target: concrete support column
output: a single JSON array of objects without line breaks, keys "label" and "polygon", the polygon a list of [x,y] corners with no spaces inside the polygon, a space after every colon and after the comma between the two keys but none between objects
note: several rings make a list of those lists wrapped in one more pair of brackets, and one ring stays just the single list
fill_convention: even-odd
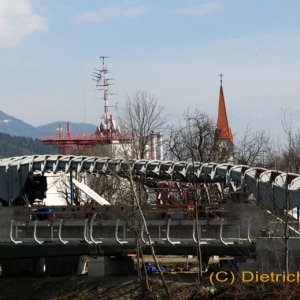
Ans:
[{"label": "concrete support column", "polygon": [[79,256],[62,256],[58,257],[47,257],[45,260],[46,269],[45,272],[47,275],[54,276],[72,275],[76,275],[77,273],[79,260]]},{"label": "concrete support column", "polygon": [[133,274],[134,272],[134,263],[132,259],[128,257],[113,257],[115,258],[107,257],[98,257],[95,259],[93,259],[88,262],[88,276],[95,277],[99,277],[111,275],[124,275]]},{"label": "concrete support column", "polygon": [[5,276],[10,276],[31,275],[40,275],[44,273],[45,259],[43,258],[35,258],[33,259],[25,259],[5,260],[0,262],[2,270],[2,274]]},{"label": "concrete support column", "polygon": [[42,275],[44,273],[45,269],[45,258],[34,258],[33,261],[33,274],[36,275]]},{"label": "concrete support column", "polygon": [[81,275],[86,273],[86,266],[88,262],[89,258],[87,255],[81,255],[79,258],[78,262],[77,275]]}]

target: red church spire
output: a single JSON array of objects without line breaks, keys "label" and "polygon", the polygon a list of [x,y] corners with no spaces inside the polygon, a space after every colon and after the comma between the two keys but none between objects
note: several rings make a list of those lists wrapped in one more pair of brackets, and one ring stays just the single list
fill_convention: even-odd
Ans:
[{"label": "red church spire", "polygon": [[222,79],[223,75],[221,73],[220,76],[220,80],[221,84],[220,87],[219,100],[218,115],[217,128],[219,131],[219,138],[222,139],[230,141],[233,145],[233,136],[231,130],[229,126],[226,109],[225,101],[222,84]]}]

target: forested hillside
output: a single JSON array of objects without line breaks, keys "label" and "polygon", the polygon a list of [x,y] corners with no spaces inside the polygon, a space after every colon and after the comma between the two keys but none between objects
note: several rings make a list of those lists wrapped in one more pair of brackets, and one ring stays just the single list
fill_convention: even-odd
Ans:
[{"label": "forested hillside", "polygon": [[0,133],[0,158],[15,156],[34,154],[52,154],[57,153],[56,149],[52,147],[43,145],[38,139],[29,138],[25,137],[13,136],[8,134]]},{"label": "forested hillside", "polygon": [[[58,121],[46,124],[41,126],[35,127],[23,121],[5,113],[0,110],[0,132],[17,136],[22,136],[34,138],[40,138],[41,133],[56,132],[59,125],[62,127],[62,132],[65,133],[67,132],[67,121]],[[79,123],[75,123],[71,122],[70,125],[72,132],[95,132],[96,128],[96,125],[90,124]]]}]

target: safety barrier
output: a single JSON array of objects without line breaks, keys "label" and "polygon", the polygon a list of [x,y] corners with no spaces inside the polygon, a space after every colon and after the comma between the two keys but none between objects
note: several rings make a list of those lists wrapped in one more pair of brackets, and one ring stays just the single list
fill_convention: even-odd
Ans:
[{"label": "safety barrier", "polygon": [[[82,220],[69,220],[58,219],[50,221],[45,220],[41,221],[36,220],[32,221],[21,221],[11,220],[10,227],[9,238],[13,244],[18,245],[25,243],[35,243],[39,245],[45,245],[45,242],[60,243],[64,245],[72,243],[80,243],[84,242],[90,245],[104,244],[112,244],[116,243],[121,246],[128,244],[135,244],[134,231],[129,229],[127,221],[118,219],[116,220],[96,221],[96,215],[91,218],[87,218]],[[198,244],[197,236],[199,236],[199,245],[205,245],[217,242],[218,238],[211,237],[201,238],[201,226],[198,220],[198,229],[196,220],[185,221],[185,228],[190,228],[190,234],[185,234],[182,230],[182,226],[180,221],[169,218],[164,221],[150,220],[147,221],[147,227],[152,228],[151,243],[160,244],[166,244],[166,242],[173,246],[177,246],[189,244]],[[227,246],[239,243],[244,243],[252,244],[254,240],[250,236],[250,223],[251,219],[248,218],[247,237],[243,238],[239,236],[225,239],[223,235],[224,229],[224,219],[219,220],[214,226],[220,226],[219,233],[219,240],[223,245]],[[144,236],[145,228],[143,222],[140,226],[140,235],[141,241],[146,245],[151,244]],[[111,236],[101,236],[95,237],[94,233],[96,227],[106,232]],[[161,236],[161,229],[162,225],[166,233],[164,237]],[[175,233],[171,236],[171,228]],[[18,233],[26,231],[22,236]],[[130,233],[126,239],[126,231]],[[122,237],[120,237],[120,228],[122,233]],[[64,239],[62,236],[64,230]],[[176,234],[179,236],[175,239]],[[40,230],[40,236],[38,233]]]}]

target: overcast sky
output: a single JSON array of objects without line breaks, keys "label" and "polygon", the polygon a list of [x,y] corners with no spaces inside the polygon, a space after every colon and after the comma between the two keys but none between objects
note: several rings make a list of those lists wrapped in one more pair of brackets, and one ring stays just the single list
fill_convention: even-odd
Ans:
[{"label": "overcast sky", "polygon": [[157,96],[161,105],[165,107],[170,120],[176,122],[187,107],[199,109],[216,119],[219,88],[219,73],[224,73],[223,84],[230,126],[237,138],[249,124],[254,130],[263,129],[269,130],[275,136],[281,131],[282,110],[292,111],[294,129],[300,128],[300,61],[300,1],[290,0],[236,0],[204,1],[182,0],[118,0],[112,1],[88,0],[0,0],[0,87],[1,110],[34,125],[40,125],[57,120],[84,121],[84,107],[86,107],[86,119],[88,123],[99,124],[103,111],[103,103],[91,77],[94,68],[99,68],[101,55],[111,56],[107,63],[114,81],[113,92],[118,93],[111,98],[110,104],[117,102],[121,110],[127,95],[131,95],[138,89]]}]

